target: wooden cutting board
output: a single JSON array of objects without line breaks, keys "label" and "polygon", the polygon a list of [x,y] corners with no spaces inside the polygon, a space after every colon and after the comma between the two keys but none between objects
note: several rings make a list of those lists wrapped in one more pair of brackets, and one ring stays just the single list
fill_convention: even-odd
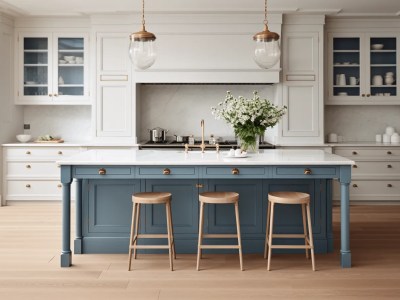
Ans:
[{"label": "wooden cutting board", "polygon": [[37,143],[62,143],[65,141],[62,139],[54,139],[52,140],[47,141],[41,140],[37,140],[33,142]]}]

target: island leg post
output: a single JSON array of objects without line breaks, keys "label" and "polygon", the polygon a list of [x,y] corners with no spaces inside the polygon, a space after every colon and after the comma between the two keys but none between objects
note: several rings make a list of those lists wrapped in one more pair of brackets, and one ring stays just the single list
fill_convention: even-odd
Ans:
[{"label": "island leg post", "polygon": [[350,207],[349,203],[350,199],[349,194],[349,186],[351,179],[351,170],[350,166],[341,166],[340,171],[340,177],[341,201],[341,264],[342,268],[351,268],[351,262],[350,239]]},{"label": "island leg post", "polygon": [[76,182],[76,199],[75,203],[76,211],[76,235],[74,243],[74,254],[82,254],[82,179],[78,179]]},{"label": "island leg post", "polygon": [[71,166],[61,166],[61,180],[63,188],[62,197],[62,242],[61,263],[61,267],[70,267],[72,263],[72,254],[70,244],[70,231],[71,206],[71,183],[72,179],[71,172]]}]

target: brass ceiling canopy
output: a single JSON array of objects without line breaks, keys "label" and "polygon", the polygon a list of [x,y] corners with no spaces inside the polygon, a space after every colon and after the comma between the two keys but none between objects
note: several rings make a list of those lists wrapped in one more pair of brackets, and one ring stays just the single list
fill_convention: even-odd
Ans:
[{"label": "brass ceiling canopy", "polygon": [[144,7],[144,0],[142,0],[142,27],[140,31],[133,33],[130,36],[131,41],[143,41],[141,42],[153,41],[157,38],[156,37],[153,33],[146,31],[145,26]]}]

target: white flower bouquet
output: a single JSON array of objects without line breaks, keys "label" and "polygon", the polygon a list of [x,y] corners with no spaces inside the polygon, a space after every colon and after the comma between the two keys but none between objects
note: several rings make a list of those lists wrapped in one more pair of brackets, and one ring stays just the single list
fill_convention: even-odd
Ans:
[{"label": "white flower bouquet", "polygon": [[243,151],[247,151],[248,148],[255,150],[257,139],[258,136],[263,135],[266,129],[274,126],[278,123],[280,119],[285,113],[287,108],[286,106],[279,108],[266,99],[260,99],[257,91],[253,91],[253,99],[247,99],[242,96],[235,98],[228,90],[224,101],[219,103],[216,107],[212,107],[212,113],[216,119],[222,119],[233,126],[235,134],[241,141],[241,147]]}]

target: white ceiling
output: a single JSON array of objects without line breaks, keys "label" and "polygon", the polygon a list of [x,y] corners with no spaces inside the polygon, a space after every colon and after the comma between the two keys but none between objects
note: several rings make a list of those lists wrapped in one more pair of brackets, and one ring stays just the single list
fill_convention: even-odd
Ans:
[{"label": "white ceiling", "polygon": [[[10,14],[20,16],[39,16],[86,15],[104,13],[117,13],[139,11],[141,8],[141,0],[0,0],[0,11]],[[272,12],[295,13],[321,13],[348,16],[400,16],[400,0],[268,0],[268,10]],[[264,0],[146,0],[146,10],[148,13],[155,12],[219,12],[223,11],[244,12],[254,12],[263,11],[264,4]]]}]

